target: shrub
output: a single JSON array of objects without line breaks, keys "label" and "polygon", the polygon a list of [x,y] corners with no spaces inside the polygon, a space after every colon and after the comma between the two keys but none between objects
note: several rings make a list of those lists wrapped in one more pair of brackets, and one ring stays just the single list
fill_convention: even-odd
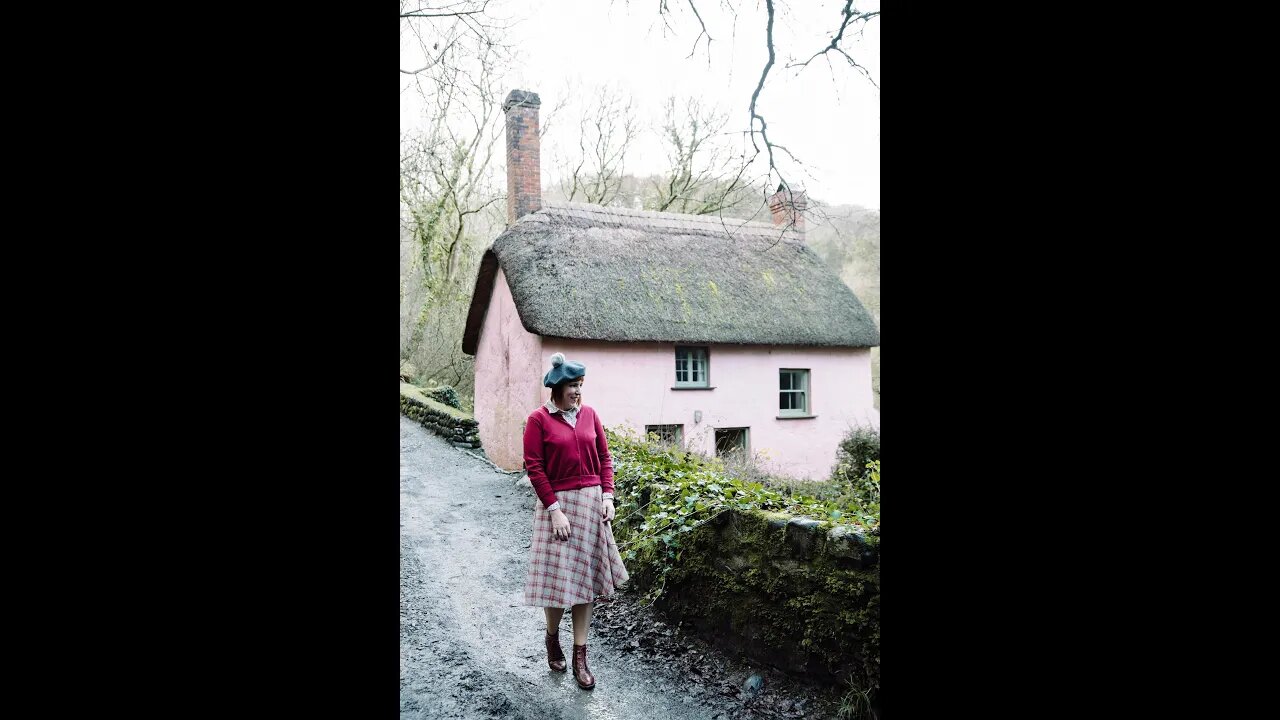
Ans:
[{"label": "shrub", "polygon": [[840,442],[837,453],[837,470],[842,463],[857,470],[855,474],[861,474],[869,462],[880,460],[880,433],[878,429],[859,426],[854,426]]},{"label": "shrub", "polygon": [[650,603],[662,595],[662,579],[679,560],[682,537],[728,509],[782,512],[817,519],[824,522],[859,525],[872,535],[879,535],[878,461],[874,475],[875,503],[863,502],[864,493],[855,496],[852,483],[844,483],[821,498],[799,491],[799,484],[783,489],[733,476],[720,458],[711,458],[668,444],[652,442],[657,438],[643,438],[628,429],[606,429],[615,472],[617,520],[614,524],[615,535],[625,560],[639,560],[652,574],[636,583],[653,588],[646,598]]},{"label": "shrub", "polygon": [[753,482],[738,475],[741,468],[659,441],[655,434],[644,438],[631,430],[606,429],[615,471],[616,518],[613,531],[641,602],[689,619],[697,629],[719,632],[732,627],[743,646],[778,654],[792,667],[815,661],[805,672],[852,676],[842,709],[846,718],[872,718],[879,686],[879,565],[850,565],[847,557],[824,550],[803,563],[794,562],[780,525],[788,515],[819,519],[818,534],[838,525],[856,527],[862,547],[879,557],[878,459],[854,482],[819,481],[825,497],[813,497],[803,482]]},{"label": "shrub", "polygon": [[457,392],[451,386],[443,385],[426,391],[426,394],[433,399],[456,409],[462,409],[461,401]]}]

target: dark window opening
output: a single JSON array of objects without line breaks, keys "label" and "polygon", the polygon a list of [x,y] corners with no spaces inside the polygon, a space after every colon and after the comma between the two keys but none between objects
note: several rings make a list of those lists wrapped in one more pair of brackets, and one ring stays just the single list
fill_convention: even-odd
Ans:
[{"label": "dark window opening", "polygon": [[716,455],[718,457],[743,459],[749,454],[748,433],[749,428],[716,428],[715,433]]},{"label": "dark window opening", "polygon": [[683,426],[678,424],[672,425],[645,425],[645,432],[647,437],[651,433],[657,435],[659,442],[678,445],[682,445],[683,433]]}]

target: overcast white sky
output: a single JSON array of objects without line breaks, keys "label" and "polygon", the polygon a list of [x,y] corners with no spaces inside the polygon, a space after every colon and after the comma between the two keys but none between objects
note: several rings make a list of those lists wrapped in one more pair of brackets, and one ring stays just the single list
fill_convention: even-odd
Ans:
[{"label": "overcast white sky", "polygon": [[[559,101],[568,81],[586,89],[608,84],[630,94],[646,123],[657,120],[668,96],[693,96],[718,105],[731,114],[727,130],[746,130],[750,98],[767,58],[764,1],[739,3],[737,22],[716,0],[698,0],[698,8],[713,38],[709,63],[704,38],[693,57],[688,57],[700,27],[684,0],[669,0],[671,29],[665,29],[654,3],[599,0],[538,0],[522,2],[494,1],[489,10],[515,23],[504,36],[517,52],[517,62],[503,87],[530,90],[540,94],[544,114]],[[784,67],[789,55],[803,60],[824,47],[840,23],[842,0],[778,0],[775,33],[778,56],[757,107],[769,122],[770,139],[789,148],[804,164],[808,177],[795,165],[782,165],[789,181],[829,204],[854,204],[880,209],[880,91],[841,57],[818,58],[802,72]],[[880,18],[875,18],[860,33],[850,29],[842,46],[882,84],[879,59]],[[665,158],[652,134],[646,132],[628,160],[626,171],[640,175],[664,171]],[[407,76],[401,75],[401,131],[418,124],[421,99],[414,91],[404,92]],[[549,184],[555,171],[544,148],[543,181]],[[860,12],[879,10],[879,0],[854,3]],[[401,44],[401,67],[416,67],[415,61]]]}]

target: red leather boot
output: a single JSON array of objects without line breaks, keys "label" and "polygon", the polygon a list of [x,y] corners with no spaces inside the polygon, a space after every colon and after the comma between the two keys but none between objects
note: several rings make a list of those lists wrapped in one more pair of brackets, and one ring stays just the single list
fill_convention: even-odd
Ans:
[{"label": "red leather boot", "polygon": [[594,688],[595,681],[593,676],[587,667],[587,658],[586,660],[587,649],[586,645],[578,645],[574,644],[573,649],[574,654],[573,661],[574,677],[581,688],[589,690]]},{"label": "red leather boot", "polygon": [[545,634],[548,657],[548,663],[551,670],[558,672],[565,672],[566,668],[565,657],[560,646],[558,634]]}]

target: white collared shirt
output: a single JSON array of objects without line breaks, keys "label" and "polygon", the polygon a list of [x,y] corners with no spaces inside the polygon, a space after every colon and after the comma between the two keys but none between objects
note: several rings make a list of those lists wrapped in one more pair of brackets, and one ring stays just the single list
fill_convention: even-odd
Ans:
[{"label": "white collared shirt", "polygon": [[568,410],[561,410],[552,400],[548,400],[544,406],[550,414],[554,415],[558,414],[567,422],[576,429],[576,420],[581,407],[580,405],[576,405]]}]

